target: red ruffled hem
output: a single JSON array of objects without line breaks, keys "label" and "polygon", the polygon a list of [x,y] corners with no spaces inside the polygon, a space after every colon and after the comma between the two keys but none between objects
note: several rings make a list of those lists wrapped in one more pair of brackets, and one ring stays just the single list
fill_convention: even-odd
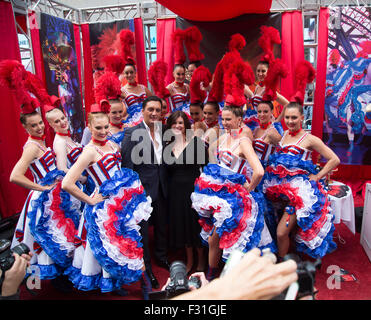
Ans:
[{"label": "red ruffled hem", "polygon": [[123,209],[123,203],[125,204],[136,194],[142,194],[144,191],[143,186],[133,189],[124,190],[124,191],[121,197],[114,197],[114,204],[107,204],[107,213],[109,218],[103,225],[106,230],[106,234],[112,244],[119,248],[119,250],[122,254],[131,259],[137,259],[143,257],[143,248],[139,247],[137,242],[132,240],[129,238],[125,238],[117,235],[117,229],[115,225],[118,220],[118,215],[117,217],[116,212],[121,212]]},{"label": "red ruffled hem", "polygon": [[60,180],[56,185],[51,192],[52,192],[52,202],[50,207],[52,214],[51,218],[56,221],[57,221],[57,226],[59,229],[65,226],[64,234],[67,239],[67,241],[73,243],[75,237],[77,233],[77,230],[74,223],[71,218],[66,218],[64,211],[60,209],[61,199],[60,193],[62,192],[61,184],[62,184]]}]

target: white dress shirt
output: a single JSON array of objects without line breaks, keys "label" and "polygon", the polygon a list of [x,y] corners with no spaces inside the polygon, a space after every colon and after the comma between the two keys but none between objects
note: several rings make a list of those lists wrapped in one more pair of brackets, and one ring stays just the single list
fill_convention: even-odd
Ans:
[{"label": "white dress shirt", "polygon": [[[144,120],[143,123],[146,129],[151,140],[152,144],[154,148],[155,154],[157,161],[158,164],[160,164],[162,160],[162,148],[163,150],[162,141],[162,133],[161,128],[162,124],[160,121],[156,122],[155,121],[154,130],[154,138],[156,142],[156,143],[154,141],[150,132],[150,129]],[[157,147],[156,149],[156,144],[157,142]]]}]

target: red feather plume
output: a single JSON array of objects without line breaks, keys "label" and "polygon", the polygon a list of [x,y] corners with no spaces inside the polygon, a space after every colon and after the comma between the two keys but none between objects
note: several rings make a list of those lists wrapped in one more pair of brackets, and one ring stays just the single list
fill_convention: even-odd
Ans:
[{"label": "red feather plume", "polygon": [[97,81],[95,89],[94,88],[95,101],[100,104],[101,101],[104,100],[117,99],[120,97],[121,93],[121,84],[115,73],[111,72],[105,72]]},{"label": "red feather plume", "polygon": [[228,50],[231,51],[235,50],[240,51],[246,46],[246,41],[244,37],[241,34],[237,33],[232,35],[230,40],[228,44]]},{"label": "red feather plume", "polygon": [[301,104],[302,105],[304,101],[304,97],[307,84],[312,82],[315,78],[316,72],[311,63],[307,61],[303,61],[298,63],[295,68],[294,87],[295,93],[290,100],[291,101],[297,102]]},{"label": "red feather plume", "polygon": [[134,35],[132,31],[127,29],[122,29],[119,34],[120,44],[120,54],[124,59],[126,64],[127,63],[135,63],[135,62],[132,51],[132,46],[134,45],[135,41]]},{"label": "red feather plume", "polygon": [[149,81],[151,84],[155,94],[159,97],[164,99],[165,98],[169,96],[170,96],[169,90],[166,88],[165,84],[165,80],[167,73],[168,65],[162,60],[158,60],[154,62],[153,62],[150,67],[148,71],[148,77]]},{"label": "red feather plume", "polygon": [[190,84],[190,89],[191,103],[198,103],[203,102],[206,98],[206,91],[201,89],[201,82],[205,88],[206,87],[209,86],[212,77],[211,73],[207,67],[203,66],[199,66],[193,73]]},{"label": "red feather plume", "polygon": [[261,60],[265,61],[269,63],[273,61],[274,59],[274,54],[273,52],[274,44],[280,44],[281,42],[279,31],[273,27],[263,26],[261,28],[261,36],[258,40],[258,44],[262,49],[264,53],[261,59]]},{"label": "red feather plume", "polygon": [[277,91],[280,83],[280,79],[282,78],[286,78],[288,74],[288,71],[286,65],[279,59],[275,59],[270,65],[267,75],[264,80],[265,90],[264,97],[263,95],[263,100],[268,101],[272,101],[276,100],[277,96]]},{"label": "red feather plume", "polygon": [[244,85],[251,85],[254,81],[254,74],[252,69],[249,64],[241,59],[236,59],[229,67],[226,71],[224,77],[224,90],[226,98],[225,99],[226,103],[237,106],[243,106],[247,102],[246,98],[244,94]]},{"label": "red feather plume", "polygon": [[24,67],[19,61],[15,60],[4,60],[0,62],[0,84],[9,88],[13,93],[15,99],[18,104],[21,105],[21,113],[25,114],[34,112],[39,105],[38,101],[34,98],[32,98],[27,90],[25,83],[28,76],[28,74]]},{"label": "red feather plume", "polygon": [[186,35],[184,30],[180,29],[176,29],[172,34],[172,40],[174,47],[174,60],[175,64],[182,64],[186,61],[186,57],[184,51],[183,43]]},{"label": "red feather plume", "polygon": [[113,72],[118,76],[122,73],[125,67],[125,62],[124,58],[118,55],[107,55],[109,56],[105,56],[103,60],[105,67],[105,71]]},{"label": "red feather plume", "polygon": [[188,58],[190,63],[197,61],[203,60],[205,57],[200,51],[200,44],[202,40],[202,35],[200,31],[196,26],[188,27],[185,31],[185,43],[186,49],[188,53]]}]

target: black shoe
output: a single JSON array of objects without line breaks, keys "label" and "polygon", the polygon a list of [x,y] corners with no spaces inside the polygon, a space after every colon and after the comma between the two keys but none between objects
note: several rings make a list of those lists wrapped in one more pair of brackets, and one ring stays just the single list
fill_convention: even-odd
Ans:
[{"label": "black shoe", "polygon": [[159,287],[159,283],[158,281],[152,272],[153,271],[146,271],[147,274],[152,286],[152,288],[158,289]]},{"label": "black shoe", "polygon": [[166,257],[161,259],[156,258],[155,260],[156,264],[160,267],[168,270],[170,269],[170,264]]}]

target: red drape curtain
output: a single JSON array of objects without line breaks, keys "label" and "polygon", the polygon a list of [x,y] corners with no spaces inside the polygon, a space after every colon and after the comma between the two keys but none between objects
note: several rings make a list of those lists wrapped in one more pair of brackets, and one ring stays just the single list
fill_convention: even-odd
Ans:
[{"label": "red drape curtain", "polygon": [[[20,108],[15,102],[13,95],[7,87],[0,87],[0,99],[1,103],[0,114],[1,123],[0,138],[0,214],[2,218],[9,217],[21,211],[24,202],[28,194],[28,190],[9,182],[10,174],[14,166],[22,154],[22,147],[28,137],[19,120]],[[0,60],[8,59],[12,59],[20,61],[20,54],[16,29],[14,20],[14,16],[11,3],[9,2],[0,1]]]},{"label": "red drape curtain", "polygon": [[293,11],[291,12],[286,12],[282,14],[282,22],[281,49],[281,56],[282,60],[288,68],[288,76],[281,81],[281,94],[289,100],[294,90],[293,86],[294,80],[294,75],[295,65],[300,61],[304,60],[304,51],[303,28],[302,14],[301,11]]},{"label": "red drape curtain", "polygon": [[141,18],[135,18],[134,21],[134,27],[136,54],[137,71],[138,83],[142,84],[146,86],[147,86],[147,78],[145,54],[144,38],[143,27],[143,23]]},{"label": "red drape curtain", "polygon": [[[325,91],[326,85],[327,54],[328,45],[328,22],[329,12],[327,8],[321,8],[320,10],[318,28],[318,42],[317,55],[316,78],[316,86],[314,98],[313,114],[312,119],[312,128],[311,133],[316,136],[322,139],[324,112]],[[318,157],[318,154],[314,154],[313,157],[314,159]]]},{"label": "red drape curtain", "polygon": [[170,18],[168,19],[157,19],[157,60],[162,60],[168,64],[168,69],[167,76],[165,81],[166,85],[173,81],[173,77],[172,72],[174,64],[174,50],[171,39],[171,34],[175,31],[176,27],[176,18]]},{"label": "red drape curtain", "polygon": [[[92,62],[90,44],[89,24],[81,24],[82,41],[84,56],[84,87],[85,105],[85,109],[86,117],[90,110],[91,105],[95,102],[93,89],[94,85],[93,77]],[[87,117],[86,120],[87,122]]]}]

